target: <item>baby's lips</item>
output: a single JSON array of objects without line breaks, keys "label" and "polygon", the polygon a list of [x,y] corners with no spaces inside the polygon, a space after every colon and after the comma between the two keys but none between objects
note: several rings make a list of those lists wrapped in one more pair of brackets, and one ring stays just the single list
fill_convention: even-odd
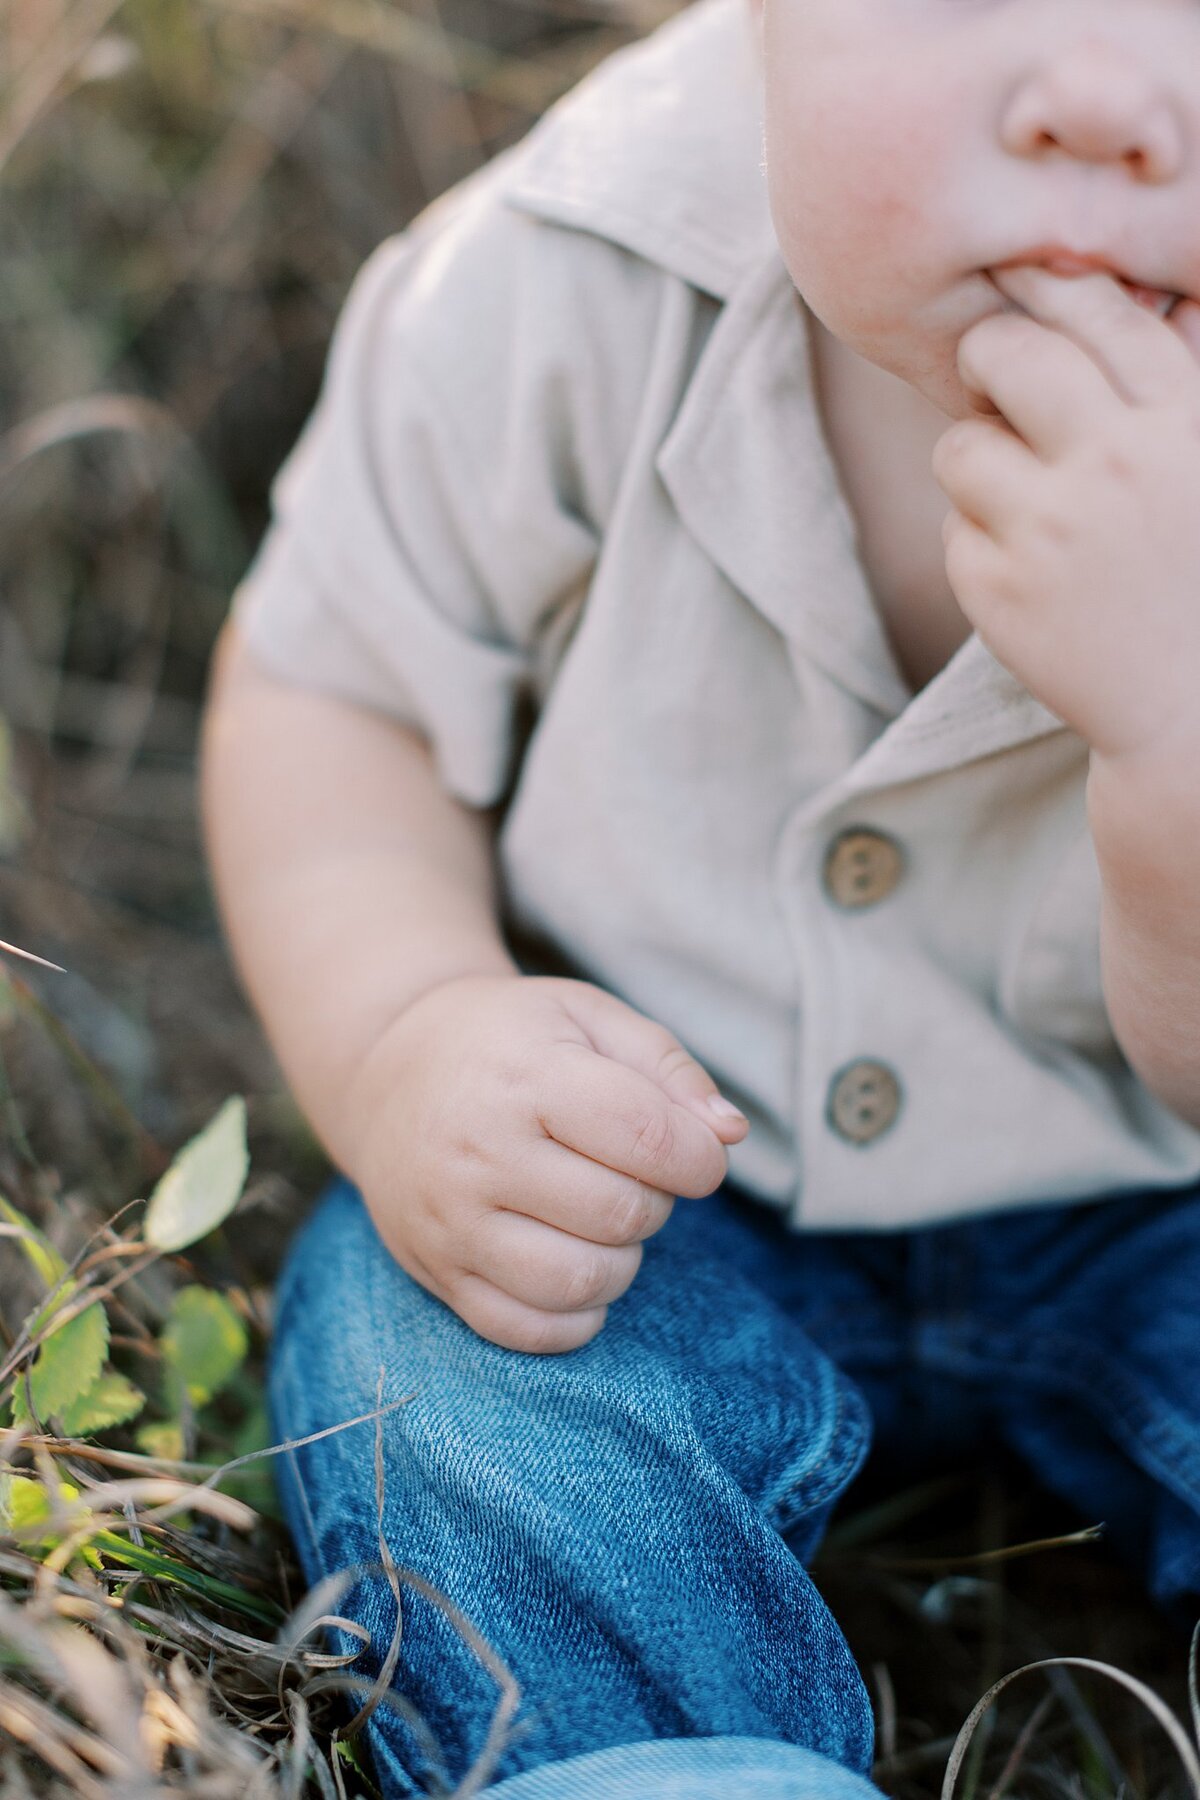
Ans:
[{"label": "baby's lips", "polygon": [[1196,358],[1200,362],[1200,302],[1188,296],[1180,298],[1169,317],[1169,322],[1176,333],[1186,344]]},{"label": "baby's lips", "polygon": [[1019,263],[988,270],[992,283],[1005,298],[1027,310],[1029,304],[1035,303],[1039,292],[1047,292],[1046,284],[1051,282],[1064,291],[1081,278],[1079,274],[1067,274],[1036,263]]},{"label": "baby's lips", "polygon": [[1125,291],[1134,302],[1163,320],[1169,316],[1181,297],[1177,294],[1140,284],[1107,270],[1060,270],[1036,263],[1027,263],[989,269],[989,277],[1005,299],[1027,312],[1019,297],[1022,290],[1035,290],[1042,282],[1053,281],[1061,284],[1082,279],[1090,275],[1105,274]]},{"label": "baby's lips", "polygon": [[[1019,312],[1028,316],[1029,309],[1022,303],[1013,290],[1020,288],[1020,271],[1011,268],[992,268],[987,271],[988,277],[1004,303],[1005,310]],[[1016,280],[1009,279],[1016,274]]]}]

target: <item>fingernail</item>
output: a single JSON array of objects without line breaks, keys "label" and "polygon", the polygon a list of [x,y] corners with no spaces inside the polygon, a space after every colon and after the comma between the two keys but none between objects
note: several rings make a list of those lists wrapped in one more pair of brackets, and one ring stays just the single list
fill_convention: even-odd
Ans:
[{"label": "fingernail", "polygon": [[709,1111],[719,1118],[740,1120],[746,1123],[746,1115],[728,1100],[718,1093],[709,1097],[705,1103]]}]

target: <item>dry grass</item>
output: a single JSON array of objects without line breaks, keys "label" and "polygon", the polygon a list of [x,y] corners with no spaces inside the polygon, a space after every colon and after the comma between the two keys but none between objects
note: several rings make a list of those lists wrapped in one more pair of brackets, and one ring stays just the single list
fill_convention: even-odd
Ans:
[{"label": "dry grass", "polygon": [[[369,1777],[338,1733],[363,1694],[324,1653],[318,1625],[338,1593],[303,1597],[262,1459],[214,1472],[265,1443],[260,1379],[278,1242],[324,1169],[228,974],[198,847],[194,806],[194,742],[206,660],[233,584],[264,521],[266,484],[311,404],[336,307],[363,255],[429,198],[517,135],[594,60],[659,17],[656,0],[236,0],[3,0],[0,4],[0,719],[0,934],[66,966],[64,976],[14,962],[0,988],[0,1191],[54,1241],[92,1293],[107,1292],[114,1363],[151,1395],[146,1417],[88,1438],[28,1427],[0,1443],[0,1465],[44,1486],[51,1518],[0,1543],[0,1793],[96,1796],[369,1794]],[[869,1676],[879,1720],[879,1780],[900,1800],[937,1795],[956,1733],[980,1695],[1009,1670],[1046,1655],[1093,1656],[1144,1677],[1187,1719],[1186,1640],[1155,1615],[1097,1543],[1070,1543],[1003,1561],[997,1550],[1073,1530],[1051,1502],[1003,1465],[898,1497],[861,1495],[820,1561],[819,1576]],[[1023,1678],[1000,1696],[960,1774],[958,1792],[984,1800],[1190,1793],[1178,1752],[1142,1702],[1095,1672],[1063,1667]],[[194,1252],[150,1259],[140,1244],[138,1207],[175,1148],[233,1091],[249,1096],[254,1175],[237,1219]],[[249,1356],[211,1401],[173,1413],[163,1381],[163,1324],[185,1285],[224,1295],[249,1334]],[[38,1291],[15,1236],[0,1238],[0,1392],[22,1382],[34,1347],[21,1333]],[[147,1421],[182,1434],[173,1462],[149,1455],[136,1434]]]}]

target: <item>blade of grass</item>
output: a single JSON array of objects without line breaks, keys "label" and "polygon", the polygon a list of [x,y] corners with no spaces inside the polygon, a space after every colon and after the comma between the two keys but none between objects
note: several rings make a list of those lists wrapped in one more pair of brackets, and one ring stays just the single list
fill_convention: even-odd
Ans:
[{"label": "blade of grass", "polygon": [[59,973],[67,972],[62,966],[9,943],[0,940],[0,952],[6,953],[28,961]]},{"label": "blade of grass", "polygon": [[1041,1697],[1022,1729],[999,1776],[987,1796],[987,1800],[1003,1800],[1036,1733],[1040,1728],[1054,1703],[1055,1696],[1051,1693]]},{"label": "blade of grass", "polygon": [[121,1566],[129,1567],[153,1578],[175,1583],[191,1589],[215,1604],[244,1614],[272,1627],[277,1626],[280,1609],[275,1605],[258,1601],[237,1586],[197,1572],[181,1562],[145,1547],[139,1547],[107,1530],[94,1533],[89,1540],[101,1554]]},{"label": "blade of grass", "polygon": [[865,1556],[861,1559],[872,1566],[899,1573],[940,1574],[962,1568],[979,1567],[1003,1563],[1042,1552],[1100,1540],[1106,1528],[1102,1523],[1069,1533],[976,1552],[943,1557],[919,1557]]},{"label": "blade of grass", "polygon": [[992,1685],[977,1703],[961,1728],[948,1761],[942,1788],[942,1800],[952,1800],[959,1773],[978,1729],[1001,1693],[1022,1676],[1035,1671],[1062,1668],[1084,1669],[1103,1675],[1135,1694],[1168,1736],[1184,1768],[1194,1800],[1200,1800],[1200,1757],[1176,1717],[1156,1693],[1144,1683],[1113,1665],[1089,1658],[1066,1656],[1042,1659],[1009,1672]]}]

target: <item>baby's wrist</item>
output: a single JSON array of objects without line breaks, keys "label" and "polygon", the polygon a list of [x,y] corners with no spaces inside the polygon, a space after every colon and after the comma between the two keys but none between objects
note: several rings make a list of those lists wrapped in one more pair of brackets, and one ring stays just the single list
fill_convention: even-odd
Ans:
[{"label": "baby's wrist", "polygon": [[1085,792],[1089,826],[1101,863],[1114,866],[1141,861],[1146,845],[1176,839],[1184,832],[1192,842],[1200,832],[1200,815],[1194,773],[1200,748],[1196,742],[1197,733],[1190,729],[1123,754],[1109,755],[1092,749]]},{"label": "baby's wrist", "polygon": [[436,1018],[441,1002],[455,991],[475,983],[511,982],[521,978],[519,969],[511,965],[462,970],[425,984],[396,1007],[363,1044],[352,1059],[339,1088],[338,1108],[348,1149],[339,1160],[344,1172],[358,1183],[353,1153],[370,1137],[383,1108],[390,1107],[405,1069],[420,1070],[423,1059],[423,1046],[436,1030]]}]

